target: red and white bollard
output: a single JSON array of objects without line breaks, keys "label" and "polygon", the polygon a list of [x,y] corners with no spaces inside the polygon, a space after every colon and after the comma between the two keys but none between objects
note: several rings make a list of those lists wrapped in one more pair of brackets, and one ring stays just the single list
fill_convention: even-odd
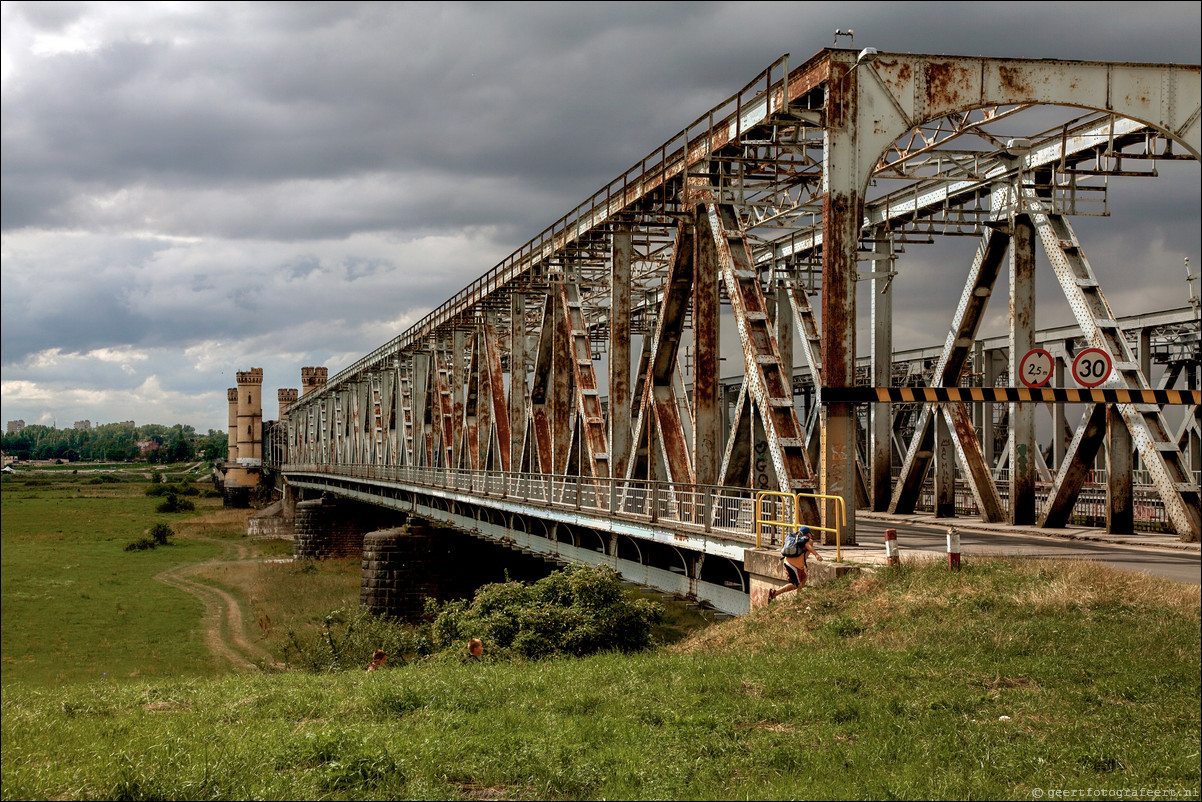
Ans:
[{"label": "red and white bollard", "polygon": [[954,527],[947,529],[947,540],[948,562],[949,570],[959,570],[961,563],[960,535]]},{"label": "red and white bollard", "polygon": [[886,560],[886,564],[892,566],[899,566],[900,562],[896,538],[897,533],[897,529],[886,529],[884,532]]}]

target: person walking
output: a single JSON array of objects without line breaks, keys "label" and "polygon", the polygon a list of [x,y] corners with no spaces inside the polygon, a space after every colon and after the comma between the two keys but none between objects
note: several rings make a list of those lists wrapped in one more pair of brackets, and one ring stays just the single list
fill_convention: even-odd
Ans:
[{"label": "person walking", "polygon": [[770,589],[769,594],[769,603],[782,594],[797,590],[805,586],[807,579],[807,557],[812,555],[821,562],[824,558],[817,552],[813,545],[811,530],[805,526],[801,526],[797,533],[788,537],[782,550],[781,558],[790,582],[783,587]]}]

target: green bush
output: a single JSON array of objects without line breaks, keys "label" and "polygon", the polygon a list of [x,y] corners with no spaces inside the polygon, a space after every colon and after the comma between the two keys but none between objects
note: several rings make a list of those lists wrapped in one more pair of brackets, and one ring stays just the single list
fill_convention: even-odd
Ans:
[{"label": "green bush", "polygon": [[155,540],[150,537],[144,537],[131,542],[125,545],[124,551],[136,551],[154,549],[157,544]]},{"label": "green bush", "polygon": [[157,506],[157,511],[161,513],[171,513],[191,511],[196,507],[192,502],[186,499],[182,499],[175,493],[169,493],[164,501]]},{"label": "green bush", "polygon": [[174,536],[175,533],[169,525],[164,523],[156,523],[150,530],[149,535],[156,545],[168,545],[170,537]]},{"label": "green bush", "polygon": [[103,474],[87,480],[87,484],[93,485],[110,484],[123,483],[124,479],[112,474]]},{"label": "green bush", "polygon": [[430,637],[436,649],[462,651],[467,638],[476,637],[483,639],[491,656],[514,655],[533,659],[556,656],[583,656],[605,651],[635,652],[650,647],[653,627],[663,616],[663,606],[643,599],[630,600],[623,591],[619,574],[610,567],[571,565],[529,586],[515,581],[482,586],[470,603],[462,601],[441,604],[432,601],[427,610],[435,615]]}]

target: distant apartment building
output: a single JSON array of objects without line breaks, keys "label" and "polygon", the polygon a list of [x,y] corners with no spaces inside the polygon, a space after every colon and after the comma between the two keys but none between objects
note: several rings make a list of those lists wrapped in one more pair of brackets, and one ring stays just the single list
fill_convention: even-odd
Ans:
[{"label": "distant apartment building", "polygon": [[11,420],[7,422],[7,434],[18,434],[25,428],[26,424],[24,420]]},{"label": "distant apartment building", "polygon": [[135,421],[131,420],[127,421],[122,421],[117,425],[135,428]]},{"label": "distant apartment building", "polygon": [[79,430],[89,430],[92,428],[92,424],[90,420],[82,420],[74,422],[74,429]]}]

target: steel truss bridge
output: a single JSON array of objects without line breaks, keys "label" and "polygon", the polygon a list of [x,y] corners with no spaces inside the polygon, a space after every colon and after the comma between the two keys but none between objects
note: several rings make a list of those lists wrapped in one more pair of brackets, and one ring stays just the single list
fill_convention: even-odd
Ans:
[{"label": "steel truss bridge", "polygon": [[[611,562],[737,610],[748,581],[740,566],[748,542],[753,488],[795,494],[802,518],[856,542],[856,508],[907,514],[925,502],[944,515],[959,507],[989,522],[1062,527],[1087,496],[1112,531],[1131,530],[1142,497],[1157,498],[1162,526],[1186,540],[1199,540],[1199,327],[1196,301],[1176,311],[1112,310],[1071,219],[1107,213],[1110,181],[1153,180],[1163,162],[1198,159],[1202,148],[1200,66],[954,57],[827,49],[794,68],[785,56],[400,335],[289,404],[269,434],[265,458],[291,485],[416,510],[537,551]],[[905,245],[967,235],[980,241],[971,263],[947,266],[946,277],[963,285],[942,346],[906,356],[893,351],[894,287],[906,280]],[[1016,389],[1020,359],[1042,342],[1055,343],[1058,388],[1074,350],[1101,348],[1114,365],[1103,394],[1075,404],[998,395],[982,401],[956,394],[904,401],[873,391],[904,387]],[[1077,323],[1049,334],[1034,327],[1036,248],[1041,247]],[[1009,334],[998,341],[980,337],[980,326],[1004,267]],[[1047,453],[1036,444],[1036,408],[1052,409],[1055,433]],[[1179,390],[1172,407],[1118,391]],[[856,288],[868,282],[872,304],[859,308]],[[857,323],[872,333],[868,345],[857,347]]]}]

